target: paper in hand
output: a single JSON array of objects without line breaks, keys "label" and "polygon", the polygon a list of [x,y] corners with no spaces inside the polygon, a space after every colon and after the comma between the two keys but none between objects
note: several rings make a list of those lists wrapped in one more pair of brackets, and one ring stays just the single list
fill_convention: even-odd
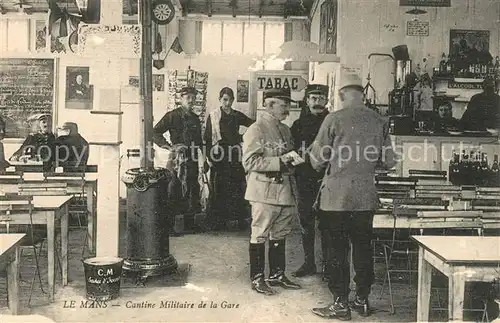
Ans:
[{"label": "paper in hand", "polygon": [[295,151],[291,151],[285,154],[285,156],[293,159],[291,163],[294,167],[295,166],[299,165],[305,162],[305,160]]}]

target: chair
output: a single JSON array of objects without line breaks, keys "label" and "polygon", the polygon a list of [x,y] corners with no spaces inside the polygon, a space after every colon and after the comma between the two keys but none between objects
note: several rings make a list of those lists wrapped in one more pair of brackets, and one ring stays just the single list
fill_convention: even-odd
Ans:
[{"label": "chair", "polygon": [[[30,305],[32,295],[35,282],[37,277],[40,283],[40,287],[43,293],[46,294],[43,287],[39,262],[39,257],[45,241],[45,239],[38,236],[35,236],[32,218],[33,209],[32,196],[8,195],[0,196],[0,225],[2,225],[6,233],[25,232],[28,234],[29,239],[24,241],[21,247],[21,258],[24,250],[28,248],[33,250],[36,267],[36,270],[33,276],[30,287],[30,293],[28,303]],[[29,214],[31,223],[27,226],[23,225],[11,225],[10,223],[17,214]]]},{"label": "chair", "polygon": [[[395,314],[395,309],[392,291],[392,274],[397,273],[404,273],[409,274],[409,282],[411,283],[412,279],[412,275],[418,272],[415,266],[418,259],[418,251],[415,244],[411,241],[406,239],[398,240],[396,233],[397,229],[396,224],[398,206],[409,201],[401,200],[396,200],[394,206],[394,223],[391,241],[383,245],[386,271],[380,295],[380,299],[385,291],[386,282],[388,286],[390,302],[390,314]],[[471,212],[467,213],[461,212],[452,212],[441,210],[427,211],[418,211],[415,215],[419,217],[414,227],[407,228],[409,236],[412,230],[419,230],[421,235],[424,234],[424,230],[433,229],[442,231],[442,234],[446,234],[447,230],[474,230],[478,235],[482,235],[483,222],[478,217],[479,212]],[[447,201],[428,201],[428,204],[437,208],[441,208]],[[405,268],[395,267],[395,262],[404,262]]]}]

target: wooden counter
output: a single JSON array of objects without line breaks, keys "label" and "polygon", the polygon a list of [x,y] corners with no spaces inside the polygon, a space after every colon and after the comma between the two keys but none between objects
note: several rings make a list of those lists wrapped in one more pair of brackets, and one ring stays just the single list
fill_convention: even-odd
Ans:
[{"label": "wooden counter", "polygon": [[500,155],[500,142],[498,136],[468,136],[460,135],[456,136],[434,135],[417,135],[411,136],[391,135],[392,141],[400,160],[396,168],[396,174],[400,176],[409,176],[409,169],[445,171],[448,171],[449,163],[453,156],[453,149],[457,152],[475,150],[479,150],[487,154],[490,167],[492,163],[494,154]]}]

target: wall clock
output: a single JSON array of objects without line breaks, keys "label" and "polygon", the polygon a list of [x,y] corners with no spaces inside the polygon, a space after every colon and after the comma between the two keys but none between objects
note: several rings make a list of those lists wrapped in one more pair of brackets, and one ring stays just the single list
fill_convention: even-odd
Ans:
[{"label": "wall clock", "polygon": [[152,6],[152,17],[154,22],[160,25],[164,25],[171,22],[175,16],[175,8],[170,0],[155,0]]}]

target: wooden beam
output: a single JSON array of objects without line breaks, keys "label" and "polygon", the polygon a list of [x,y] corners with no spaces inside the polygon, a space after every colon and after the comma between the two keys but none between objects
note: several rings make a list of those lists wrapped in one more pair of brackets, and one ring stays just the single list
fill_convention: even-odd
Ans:
[{"label": "wooden beam", "polygon": [[292,15],[294,5],[293,4],[291,0],[287,0],[285,4],[284,5],[284,18],[286,19],[291,15]]},{"label": "wooden beam", "polygon": [[208,17],[212,17],[212,0],[206,0],[206,10]]},{"label": "wooden beam", "polygon": [[263,15],[263,12],[265,3],[264,0],[260,0],[259,7],[259,13],[258,15],[260,19]]},{"label": "wooden beam", "polygon": [[231,0],[230,4],[229,5],[232,9],[232,16],[235,17],[236,17],[236,9],[238,8],[237,5],[237,0]]},{"label": "wooden beam", "polygon": [[191,4],[191,0],[185,0],[181,2],[182,10],[182,16],[186,16],[189,12],[189,8]]}]

